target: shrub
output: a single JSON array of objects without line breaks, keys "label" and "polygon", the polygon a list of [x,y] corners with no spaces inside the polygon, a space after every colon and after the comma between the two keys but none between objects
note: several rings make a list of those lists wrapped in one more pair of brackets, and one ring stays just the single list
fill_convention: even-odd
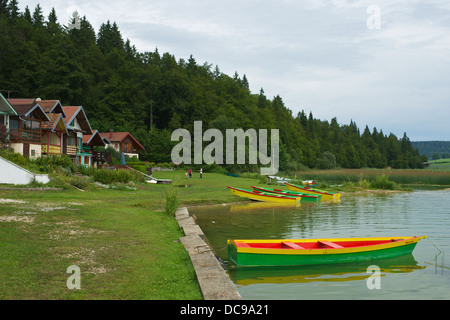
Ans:
[{"label": "shrub", "polygon": [[78,176],[74,175],[68,179],[68,181],[71,185],[76,187],[80,189],[87,189],[87,188],[89,185],[89,178],[88,178],[84,176]]},{"label": "shrub", "polygon": [[393,182],[389,180],[388,176],[384,175],[381,175],[376,177],[375,181],[371,182],[371,186],[372,188],[388,190],[393,190],[396,188],[396,184]]},{"label": "shrub", "polygon": [[138,173],[133,172],[128,170],[107,170],[103,169],[99,170],[95,169],[90,172],[90,174],[95,181],[105,184],[120,183],[127,183],[131,181],[136,182],[140,182],[144,181],[143,176]]}]

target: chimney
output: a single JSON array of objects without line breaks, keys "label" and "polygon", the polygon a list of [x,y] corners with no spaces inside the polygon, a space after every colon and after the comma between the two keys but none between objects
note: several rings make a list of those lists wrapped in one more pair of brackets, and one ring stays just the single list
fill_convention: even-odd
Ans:
[{"label": "chimney", "polygon": [[109,140],[113,139],[112,138],[113,131],[114,130],[110,129],[109,136]]}]

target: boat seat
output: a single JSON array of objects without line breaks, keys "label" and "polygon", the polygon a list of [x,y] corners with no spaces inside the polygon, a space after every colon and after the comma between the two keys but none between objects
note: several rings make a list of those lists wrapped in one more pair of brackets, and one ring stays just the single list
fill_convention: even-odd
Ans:
[{"label": "boat seat", "polygon": [[292,249],[302,249],[304,250],[305,248],[299,245],[289,241],[282,241],[281,244],[287,246]]},{"label": "boat seat", "polygon": [[318,241],[319,244],[322,244],[330,247],[333,248],[337,249],[344,248],[344,247],[335,243],[327,241]]}]

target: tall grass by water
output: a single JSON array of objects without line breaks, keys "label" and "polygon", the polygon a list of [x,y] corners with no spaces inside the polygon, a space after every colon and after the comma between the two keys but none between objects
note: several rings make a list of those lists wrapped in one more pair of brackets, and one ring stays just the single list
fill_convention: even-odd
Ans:
[{"label": "tall grass by water", "polygon": [[364,180],[370,183],[376,182],[378,177],[384,176],[389,180],[398,184],[405,185],[425,185],[450,186],[450,171],[444,170],[402,169],[340,169],[338,170],[313,170],[301,172],[297,172],[297,176],[299,179],[308,180],[310,179],[331,185],[336,184],[342,184],[348,182],[354,183],[356,184]]},{"label": "tall grass by water", "polygon": [[176,211],[178,208],[178,193],[176,188],[172,185],[166,188],[165,193],[166,198],[165,211],[167,215],[171,216],[175,216]]}]

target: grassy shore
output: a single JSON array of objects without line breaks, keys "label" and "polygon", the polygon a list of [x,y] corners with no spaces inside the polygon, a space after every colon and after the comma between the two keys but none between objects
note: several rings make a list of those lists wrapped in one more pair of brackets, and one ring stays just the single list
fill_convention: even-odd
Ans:
[{"label": "grassy shore", "polygon": [[[0,191],[0,299],[183,299],[192,300],[203,298],[189,256],[178,239],[183,236],[174,218],[165,212],[167,189],[175,190],[179,206],[200,205],[239,201],[226,188],[227,184],[247,187],[255,183],[255,179],[238,179],[219,174],[204,174],[203,179],[196,175],[191,179],[185,179],[183,171],[156,174],[160,178],[174,179],[173,185],[137,184],[133,187],[126,185],[113,189],[101,187],[92,183],[82,183],[84,190],[66,186],[62,190],[36,191],[20,188]],[[71,275],[65,272],[70,265],[77,265],[81,271],[81,290],[68,290],[66,282]]]},{"label": "grassy shore", "polygon": [[[115,189],[102,187],[87,181],[77,185],[83,189],[67,186],[63,190],[34,191],[18,188],[10,190],[0,190],[0,299],[181,299],[194,300],[202,297],[190,259],[178,239],[183,236],[171,214],[166,214],[166,194],[176,198],[179,206],[207,205],[243,201],[227,190],[226,185],[247,188],[253,185],[263,185],[261,178],[256,175],[243,175],[248,178],[234,178],[218,173],[204,173],[202,180],[196,172],[191,179],[186,179],[183,171],[155,173],[155,177],[173,179],[173,185],[162,185],[139,183],[134,186],[126,185],[115,185]],[[366,172],[342,171],[310,172],[312,178],[330,184],[329,190],[348,192],[371,189],[370,185],[360,185],[371,176]],[[81,272],[81,290],[69,290],[65,282],[72,275],[65,272],[70,265],[79,265]],[[401,176],[405,172],[399,171],[396,176]],[[377,171],[378,176],[382,176],[383,172]],[[341,181],[336,178],[341,173]],[[421,176],[418,171],[414,177]],[[390,174],[389,180],[396,175]],[[334,180],[337,184],[330,187]],[[303,179],[310,178],[302,174]]]}]

